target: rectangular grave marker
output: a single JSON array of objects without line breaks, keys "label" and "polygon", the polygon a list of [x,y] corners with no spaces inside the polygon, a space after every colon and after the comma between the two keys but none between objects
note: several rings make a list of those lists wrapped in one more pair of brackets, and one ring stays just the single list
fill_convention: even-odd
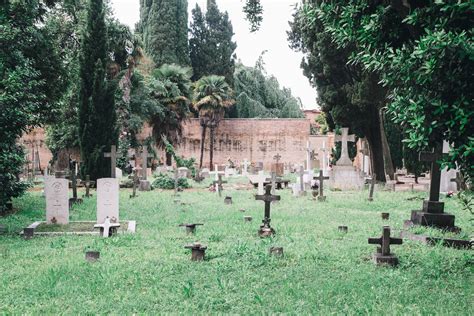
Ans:
[{"label": "rectangular grave marker", "polygon": [[67,179],[56,178],[48,177],[45,182],[46,210],[46,220],[48,224],[69,224],[69,203],[68,192],[69,184]]},{"label": "rectangular grave marker", "polygon": [[97,180],[97,223],[102,224],[108,216],[112,222],[119,222],[119,183],[118,179],[114,178],[103,178]]}]

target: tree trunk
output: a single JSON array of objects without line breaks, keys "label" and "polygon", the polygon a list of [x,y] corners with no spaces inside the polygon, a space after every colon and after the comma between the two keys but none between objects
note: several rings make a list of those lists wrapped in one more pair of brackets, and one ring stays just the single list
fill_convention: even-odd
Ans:
[{"label": "tree trunk", "polygon": [[[199,168],[202,168],[203,162],[204,149],[205,141],[206,130],[206,126],[205,124],[201,124],[201,140],[200,155],[200,159]],[[210,170],[212,170],[211,168]]]},{"label": "tree trunk", "polygon": [[214,136],[215,128],[216,127],[212,126],[210,128],[210,166],[210,170],[214,170],[212,168],[213,163],[213,159],[214,141]]},{"label": "tree trunk", "polygon": [[370,162],[372,173],[373,174],[375,173],[377,181],[386,182],[383,154],[382,145],[382,140],[379,119],[379,115],[376,106],[374,106],[374,110],[366,114],[371,116],[370,121],[369,119],[370,124],[366,125],[364,132],[369,146],[370,156]]},{"label": "tree trunk", "polygon": [[383,158],[385,170],[385,173],[389,176],[391,180],[394,180],[394,175],[395,173],[392,160],[389,146],[387,138],[385,133],[384,122],[384,116],[383,109],[379,109],[379,119],[380,131],[382,146],[383,154]]}]

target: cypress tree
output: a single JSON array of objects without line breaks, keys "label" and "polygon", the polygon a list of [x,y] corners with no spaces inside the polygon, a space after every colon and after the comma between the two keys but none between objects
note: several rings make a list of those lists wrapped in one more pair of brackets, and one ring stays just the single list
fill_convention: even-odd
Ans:
[{"label": "cypress tree", "polygon": [[110,146],[117,143],[117,136],[115,130],[115,110],[113,93],[114,89],[111,83],[107,82],[105,68],[107,61],[107,33],[105,21],[105,12],[103,0],[90,0],[87,13],[87,23],[82,42],[82,49],[80,61],[80,75],[79,116],[79,132],[82,164],[81,169],[82,176],[88,174],[93,179],[104,177],[110,177],[110,160],[103,157],[105,152],[110,150]]},{"label": "cypress tree", "polygon": [[142,35],[145,51],[150,55],[157,66],[174,63],[181,65],[190,65],[189,57],[188,36],[188,17],[187,8],[188,4],[187,0],[140,0],[140,22],[138,28]]},{"label": "cypress tree", "polygon": [[215,0],[209,0],[207,3],[207,11],[204,17],[198,4],[192,12],[193,19],[190,31],[190,52],[191,62],[194,72],[193,80],[197,80],[204,76],[211,75],[215,75],[224,76],[228,84],[233,86],[233,77],[235,66],[235,56],[234,52],[237,46],[232,40],[234,34],[232,25],[227,12],[220,12]]}]

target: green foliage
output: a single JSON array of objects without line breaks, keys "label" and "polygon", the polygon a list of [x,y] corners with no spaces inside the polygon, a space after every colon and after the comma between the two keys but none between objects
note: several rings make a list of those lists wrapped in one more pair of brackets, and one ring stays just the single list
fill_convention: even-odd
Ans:
[{"label": "green foliage", "polygon": [[474,71],[472,29],[472,4],[468,1],[444,1],[405,3],[387,6],[383,3],[359,0],[351,1],[323,1],[319,9],[306,13],[309,19],[317,19],[323,22],[328,34],[340,48],[355,47],[350,61],[380,76],[382,82],[390,91],[388,109],[396,124],[403,126],[406,136],[405,141],[409,147],[418,150],[427,147],[433,147],[444,140],[448,141],[453,148],[448,157],[444,158],[444,163],[453,168],[456,163],[469,179],[474,176],[474,144],[473,127],[474,107],[472,101],[474,97],[474,90],[471,79]]},{"label": "green foliage", "polygon": [[189,169],[190,170],[193,177],[196,175],[195,163],[195,159],[194,158],[186,159],[182,156],[180,157],[177,155],[173,146],[163,135],[162,137],[162,141],[165,145],[165,152],[172,156],[176,163],[177,168],[181,167],[185,167]]},{"label": "green foliage", "polygon": [[318,129],[317,134],[322,135],[326,135],[329,131],[329,126],[326,118],[326,114],[323,112],[315,118],[315,123],[317,124],[319,131]]},{"label": "green foliage", "polygon": [[301,107],[300,101],[291,94],[291,90],[284,87],[282,89],[274,76],[268,76],[265,71],[262,56],[255,67],[248,67],[241,64],[237,65],[234,75],[234,86],[236,98],[236,106],[229,114],[230,117],[246,118],[300,118],[304,117]]},{"label": "green foliage", "polygon": [[[402,130],[399,125],[394,124],[392,121],[386,119],[384,123],[385,130],[389,147],[394,168],[403,168],[403,153]],[[415,160],[418,162],[418,159]]]},{"label": "green foliage", "polygon": [[110,159],[104,158],[104,152],[110,151],[110,146],[118,143],[118,137],[116,127],[115,96],[116,81],[106,81],[107,43],[107,33],[105,21],[105,9],[102,0],[90,0],[88,10],[86,30],[83,34],[80,61],[79,127],[82,166],[81,164],[81,173],[90,175],[91,180],[110,176]]},{"label": "green foliage", "polygon": [[150,100],[148,111],[148,120],[153,129],[153,135],[158,147],[165,148],[165,144],[162,137],[164,135],[167,140],[174,144],[178,142],[182,133],[182,124],[189,114],[189,110],[191,94],[191,69],[188,67],[182,67],[175,64],[165,64],[153,72],[152,76],[147,83],[147,87]]},{"label": "green foliage", "polygon": [[[172,177],[166,174],[159,174],[153,182],[152,184],[153,188],[164,189],[174,189],[175,187],[175,182],[174,177]],[[179,178],[178,181],[178,188],[185,189],[189,188],[191,187],[187,179],[185,178]]]},{"label": "green foliage", "polygon": [[243,8],[243,12],[245,13],[246,17],[250,24],[250,31],[253,32],[257,31],[259,29],[263,19],[262,14],[263,16],[263,8],[260,2],[260,0],[246,0],[246,4]]},{"label": "green foliage", "polygon": [[150,55],[157,66],[165,64],[176,64],[184,66],[190,64],[188,42],[188,15],[187,10],[188,4],[187,0],[140,0],[140,21],[138,25],[138,32],[141,34],[144,45],[145,51]]},{"label": "green foliage", "polygon": [[57,103],[64,87],[62,79],[64,72],[59,53],[52,43],[52,34],[40,24],[47,9],[42,1],[11,1],[0,5],[0,171],[0,211],[4,209],[7,202],[13,197],[17,197],[23,193],[27,185],[19,181],[19,175],[25,162],[23,149],[17,145],[17,140],[31,127],[40,125],[53,119],[58,110]]},{"label": "green foliage", "polygon": [[229,85],[233,86],[233,75],[235,67],[235,56],[234,52],[237,46],[232,40],[234,34],[232,25],[227,12],[221,13],[218,8],[215,0],[209,0],[206,14],[204,16],[198,4],[192,11],[192,21],[190,27],[190,40],[189,38],[191,64],[193,68],[193,81],[199,80],[202,76],[215,75],[224,76]]}]

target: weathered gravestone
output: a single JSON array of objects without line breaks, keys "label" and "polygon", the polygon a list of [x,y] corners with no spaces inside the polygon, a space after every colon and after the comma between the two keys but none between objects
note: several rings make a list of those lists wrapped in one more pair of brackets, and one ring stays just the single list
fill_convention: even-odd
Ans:
[{"label": "weathered gravestone", "polygon": [[249,172],[249,166],[250,164],[248,160],[246,159],[244,159],[242,171],[242,175],[245,176],[247,176]]},{"label": "weathered gravestone", "polygon": [[207,246],[203,245],[202,244],[198,242],[194,242],[193,244],[186,245],[185,248],[193,250],[192,251],[191,261],[200,261],[204,260],[205,255],[205,251],[207,248]]},{"label": "weathered gravestone", "polygon": [[187,223],[185,224],[180,224],[179,227],[185,227],[188,234],[193,234],[195,232],[196,226],[201,226],[205,224],[199,223]]},{"label": "weathered gravestone", "polygon": [[335,135],[335,142],[341,142],[341,154],[339,159],[333,167],[330,173],[330,185],[337,188],[342,189],[361,189],[364,184],[364,179],[352,164],[352,162],[349,156],[348,147],[348,141],[355,142],[355,136],[348,133],[349,129],[347,128],[342,128],[342,135]]},{"label": "weathered gravestone", "polygon": [[310,143],[311,142],[307,141],[306,154],[306,170],[312,170],[313,168],[313,162],[318,154],[312,149],[311,148]]},{"label": "weathered gravestone", "polygon": [[378,265],[384,264],[394,266],[398,264],[398,259],[395,255],[390,252],[390,244],[398,245],[402,244],[403,240],[399,238],[394,238],[390,237],[390,226],[383,226],[383,235],[379,238],[369,238],[368,241],[369,244],[377,244],[382,247],[377,247],[377,252],[373,254],[372,258],[374,262]]},{"label": "weathered gravestone", "polygon": [[46,207],[46,218],[47,224],[69,224],[69,213],[68,184],[68,179],[52,178],[46,178],[45,185]]},{"label": "weathered gravestone", "polygon": [[305,196],[306,194],[304,177],[306,173],[308,172],[304,170],[303,166],[300,166],[298,173],[299,178],[298,176],[299,184],[298,182],[299,188],[298,195],[301,196]]},{"label": "weathered gravestone", "polygon": [[111,162],[111,178],[116,178],[116,166],[117,156],[116,145],[112,145],[111,147],[111,151],[109,152],[104,153],[104,157],[106,158],[110,158]]},{"label": "weathered gravestone", "polygon": [[114,178],[103,178],[97,180],[97,223],[100,224],[104,223],[107,217],[109,218],[112,223],[119,223],[119,183],[118,179]]},{"label": "weathered gravestone", "polygon": [[134,198],[138,195],[136,195],[137,186],[138,186],[140,182],[140,178],[138,174],[138,170],[136,169],[132,170],[133,174],[129,176],[129,180],[130,178],[132,181],[132,195],[130,195],[130,198]]},{"label": "weathered gravestone", "polygon": [[284,174],[284,164],[282,163],[280,163],[281,155],[278,153],[277,155],[273,156],[273,160],[276,162],[271,164],[271,172],[275,172],[277,176],[283,176]]},{"label": "weathered gravestone", "polygon": [[142,191],[149,191],[151,190],[151,186],[150,181],[147,180],[147,178],[148,158],[153,157],[153,155],[149,154],[148,155],[148,150],[146,146],[143,146],[142,154],[141,155],[142,163],[141,170],[142,174],[141,177],[139,190]]},{"label": "weathered gravestone", "polygon": [[217,175],[218,179],[218,180],[213,181],[213,185],[215,186],[216,193],[217,192],[219,196],[220,198],[223,190],[223,184],[228,182],[222,180],[222,175],[220,174]]},{"label": "weathered gravestone", "polygon": [[441,175],[440,166],[437,161],[441,159],[443,154],[442,151],[442,145],[438,143],[433,152],[420,152],[420,161],[424,161],[431,162],[429,200],[423,200],[423,207],[421,211],[412,210],[411,217],[411,222],[416,225],[432,226],[444,229],[452,230],[456,229],[454,222],[455,222],[455,216],[444,212],[444,202],[439,202],[440,186],[440,177]]},{"label": "weathered gravestone", "polygon": [[258,195],[256,196],[256,200],[260,200],[264,202],[265,204],[264,218],[262,222],[263,223],[260,227],[258,234],[261,237],[267,237],[273,235],[275,232],[273,228],[272,228],[270,224],[271,220],[270,215],[270,211],[271,203],[274,201],[278,201],[280,200],[280,196],[272,195],[271,192],[271,185],[267,185],[265,190],[265,194],[263,195]]}]

